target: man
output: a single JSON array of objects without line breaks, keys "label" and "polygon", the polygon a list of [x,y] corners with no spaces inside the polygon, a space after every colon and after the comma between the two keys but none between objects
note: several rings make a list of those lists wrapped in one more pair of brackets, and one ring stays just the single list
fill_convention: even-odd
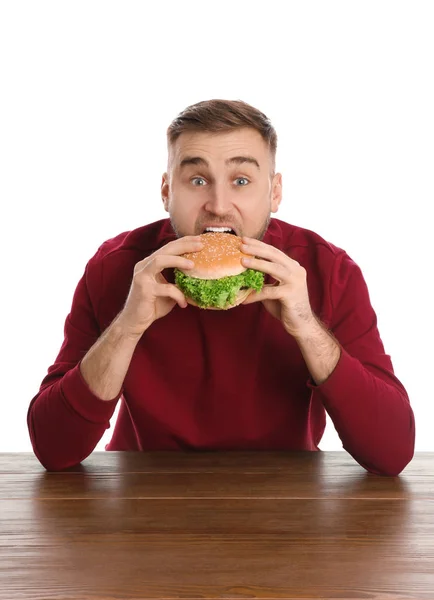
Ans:
[{"label": "man", "polygon": [[[79,463],[91,453],[106,430],[119,398],[122,404],[108,450],[317,450],[325,427],[325,410],[330,416],[346,450],[366,469],[377,474],[396,475],[409,463],[414,451],[414,418],[405,389],[394,374],[390,358],[385,354],[362,272],[346,253],[312,232],[269,217],[278,210],[282,195],[282,176],[275,172],[276,134],[265,114],[243,102],[212,100],[188,107],[168,127],[168,168],[162,179],[162,200],[170,217],[106,241],[89,261],[74,295],[71,311],[66,320],[64,342],[28,411],[28,425],[35,454],[46,468],[54,471]],[[182,292],[174,284],[173,268],[188,271],[194,264],[181,255],[201,249],[199,236],[208,227],[229,227],[243,239],[243,251],[255,257],[243,264],[265,273],[267,284],[260,293],[254,292],[239,306],[226,311],[209,311],[188,305]]]}]

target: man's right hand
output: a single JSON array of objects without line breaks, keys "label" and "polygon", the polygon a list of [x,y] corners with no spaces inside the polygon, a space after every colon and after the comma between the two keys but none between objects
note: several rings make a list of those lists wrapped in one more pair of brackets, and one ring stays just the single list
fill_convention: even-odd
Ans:
[{"label": "man's right hand", "polygon": [[139,338],[148,327],[156,320],[167,315],[177,303],[181,308],[186,308],[187,304],[184,294],[173,284],[168,283],[162,274],[163,270],[169,268],[178,268],[184,271],[193,268],[194,263],[181,256],[182,254],[201,250],[203,246],[199,236],[185,236],[169,243],[135,265],[133,279],[125,305],[117,319],[117,323],[128,336]]}]

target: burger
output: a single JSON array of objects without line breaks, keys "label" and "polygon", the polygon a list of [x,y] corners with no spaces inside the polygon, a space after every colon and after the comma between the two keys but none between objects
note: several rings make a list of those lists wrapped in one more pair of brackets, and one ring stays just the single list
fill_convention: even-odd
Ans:
[{"label": "burger", "polygon": [[232,308],[243,302],[252,291],[260,291],[264,284],[264,273],[244,267],[240,260],[251,256],[241,251],[242,239],[233,233],[215,231],[207,231],[200,236],[204,247],[199,251],[182,255],[194,262],[194,268],[185,272],[179,269],[175,269],[175,282],[184,294],[188,303],[203,309],[218,309],[223,310]]}]

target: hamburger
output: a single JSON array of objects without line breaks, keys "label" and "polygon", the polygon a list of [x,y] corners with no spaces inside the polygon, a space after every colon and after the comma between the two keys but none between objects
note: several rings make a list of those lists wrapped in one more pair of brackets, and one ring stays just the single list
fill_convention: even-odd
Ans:
[{"label": "hamburger", "polygon": [[197,252],[187,253],[182,256],[194,261],[194,268],[185,272],[179,269],[175,269],[175,282],[184,294],[188,303],[203,309],[216,309],[223,310],[232,308],[242,303],[253,290],[260,291],[264,284],[264,273],[246,268],[241,262],[242,257],[251,257],[241,251],[242,238],[230,233],[212,231],[201,234],[201,240],[204,248]]}]

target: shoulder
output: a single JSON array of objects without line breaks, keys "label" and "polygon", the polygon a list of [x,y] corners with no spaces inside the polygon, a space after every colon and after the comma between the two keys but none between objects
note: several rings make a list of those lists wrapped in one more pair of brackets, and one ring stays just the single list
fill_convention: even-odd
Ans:
[{"label": "shoulder", "polygon": [[295,260],[296,260],[309,271],[313,271],[324,277],[331,277],[334,270],[342,263],[355,265],[348,255],[345,250],[322,237],[317,233],[309,229],[287,223],[276,219],[272,219],[264,241],[276,247]]},{"label": "shoulder", "polygon": [[148,256],[176,237],[171,227],[169,219],[164,219],[130,231],[123,232],[103,242],[88,262],[86,267],[87,281],[99,287],[103,279],[131,277],[136,263]]},{"label": "shoulder", "polygon": [[273,245],[286,253],[297,248],[304,249],[310,252],[327,255],[332,259],[344,254],[344,250],[322,237],[317,233],[309,229],[298,226],[273,218],[270,222],[264,241]]},{"label": "shoulder", "polygon": [[87,263],[86,270],[88,280],[97,281],[101,279],[104,273],[104,278],[120,273],[126,273],[131,275],[136,263],[148,256],[170,241],[176,238],[170,223],[169,219],[163,219],[130,231],[123,232],[103,242]]},{"label": "shoulder", "polygon": [[363,275],[360,267],[348,254],[344,249],[325,239],[314,231],[287,223],[276,219],[272,219],[267,234],[267,241],[301,264],[308,271],[313,285],[321,281],[323,286],[345,287],[349,280],[363,280]]},{"label": "shoulder", "polygon": [[176,237],[171,227],[169,219],[163,219],[130,231],[123,232],[114,237],[107,240],[102,243],[95,254],[91,259],[93,263],[110,261],[125,257],[125,258],[130,254],[135,256],[140,255],[147,256]]}]

